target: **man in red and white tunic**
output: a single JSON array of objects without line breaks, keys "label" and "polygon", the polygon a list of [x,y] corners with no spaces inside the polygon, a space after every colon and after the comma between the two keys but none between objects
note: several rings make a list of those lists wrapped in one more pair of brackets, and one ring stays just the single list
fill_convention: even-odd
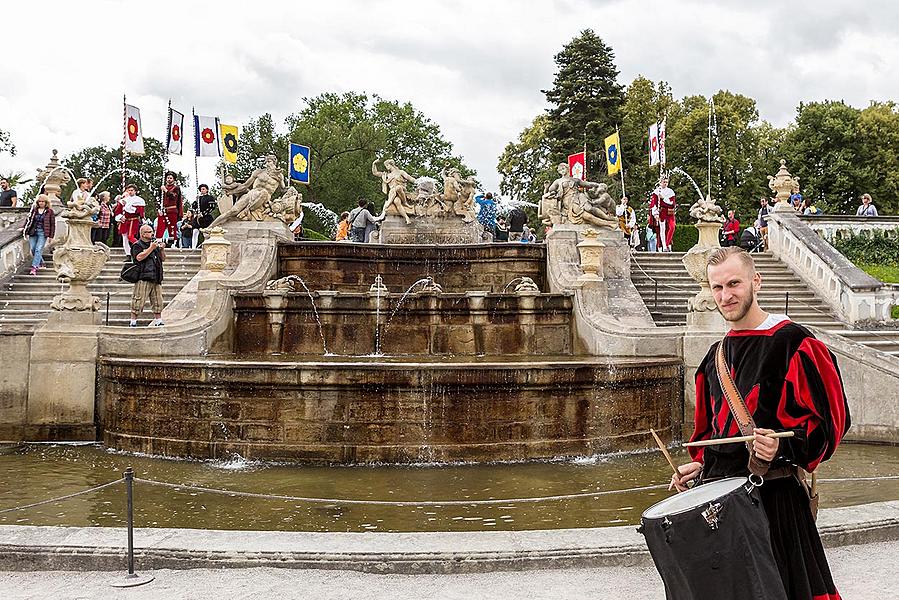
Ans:
[{"label": "man in red and white tunic", "polygon": [[650,201],[650,208],[658,210],[658,243],[660,251],[670,252],[672,247],[674,232],[676,226],[675,215],[677,207],[675,193],[668,185],[668,180],[667,176],[663,176],[660,180],[658,187],[653,192]]},{"label": "man in red and white tunic", "polygon": [[140,226],[143,221],[145,214],[145,201],[136,194],[136,188],[134,184],[128,184],[125,189],[123,197],[124,201],[122,207],[119,231],[122,236],[122,242],[126,255],[130,255],[130,247],[138,238]]},{"label": "man in red and white tunic", "polygon": [[174,246],[176,243],[178,232],[177,224],[181,221],[183,214],[183,198],[181,190],[175,181],[175,174],[170,171],[165,174],[165,184],[160,187],[163,194],[162,206],[158,216],[155,234],[157,239],[162,239],[165,231],[168,231],[169,237],[169,243]]}]

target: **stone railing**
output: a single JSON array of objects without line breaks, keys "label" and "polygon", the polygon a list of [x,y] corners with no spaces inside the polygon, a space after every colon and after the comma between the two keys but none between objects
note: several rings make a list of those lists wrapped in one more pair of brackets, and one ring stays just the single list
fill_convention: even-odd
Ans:
[{"label": "stone railing", "polygon": [[816,215],[799,217],[801,221],[805,223],[821,237],[829,242],[854,235],[870,235],[874,232],[881,232],[886,235],[895,238],[899,241],[899,217],[860,217],[844,215]]},{"label": "stone railing", "polygon": [[[886,285],[864,272],[831,246],[816,230],[811,222],[819,223],[820,217],[800,217],[788,212],[775,212],[769,221],[769,249],[821,295],[840,318],[850,323],[866,320],[886,321],[891,319],[891,307],[899,302],[899,291],[893,286]],[[834,232],[847,228],[834,224]],[[853,217],[839,217],[844,221]]]},{"label": "stone railing", "polygon": [[14,273],[23,262],[28,255],[28,245],[20,230],[24,225],[29,208],[1,208],[0,213],[0,279]]}]

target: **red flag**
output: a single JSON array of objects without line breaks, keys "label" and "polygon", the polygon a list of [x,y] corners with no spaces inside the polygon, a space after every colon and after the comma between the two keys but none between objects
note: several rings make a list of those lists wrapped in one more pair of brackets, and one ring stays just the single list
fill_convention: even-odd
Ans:
[{"label": "red flag", "polygon": [[572,177],[584,180],[586,179],[586,151],[582,151],[568,156],[569,175]]}]

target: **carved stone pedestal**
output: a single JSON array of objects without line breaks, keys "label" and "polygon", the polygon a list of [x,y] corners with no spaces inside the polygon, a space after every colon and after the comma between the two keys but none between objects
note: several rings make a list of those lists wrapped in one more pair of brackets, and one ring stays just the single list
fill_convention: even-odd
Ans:
[{"label": "carved stone pedestal", "polygon": [[476,221],[465,223],[456,215],[438,215],[431,217],[412,217],[411,224],[406,224],[404,219],[397,215],[387,214],[386,219],[381,223],[379,231],[373,232],[371,242],[387,244],[438,244],[442,245],[463,244],[479,244],[485,242],[482,235],[484,230],[482,225]]}]

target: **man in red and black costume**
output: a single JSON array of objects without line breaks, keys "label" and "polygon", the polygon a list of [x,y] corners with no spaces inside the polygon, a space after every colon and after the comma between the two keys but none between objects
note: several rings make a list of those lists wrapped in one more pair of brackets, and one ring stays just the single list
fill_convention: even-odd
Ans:
[{"label": "man in red and black costume", "polygon": [[[709,258],[707,272],[718,309],[732,327],[722,341],[712,345],[696,373],[696,401],[694,441],[741,435],[717,378],[715,355],[719,344],[724,344],[724,357],[737,388],[753,418],[755,439],[748,444],[721,444],[689,449],[694,462],[680,467],[681,476],[672,477],[672,485],[682,492],[690,480],[704,481],[749,475],[750,445],[755,458],[771,463],[759,492],[769,522],[771,544],[786,596],[792,600],[841,600],[836,590],[809,504],[809,497],[798,477],[797,467],[810,471],[831,457],[851,423],[840,373],[834,355],[805,328],[780,315],[765,313],[756,300],[762,283],[750,255],[736,246],[716,250]],[[793,438],[767,438],[772,431],[793,431]],[[732,557],[736,561],[745,561],[747,557]]]},{"label": "man in red and black costume", "polygon": [[160,187],[163,193],[162,206],[158,215],[155,236],[158,239],[162,239],[165,231],[167,230],[169,234],[169,245],[176,245],[178,230],[177,225],[181,221],[183,214],[183,198],[181,190],[175,181],[175,174],[170,171],[165,174],[165,184]]},{"label": "man in red and black costume", "polygon": [[675,192],[668,185],[669,182],[668,177],[663,175],[659,182],[658,186],[653,192],[650,201],[650,208],[656,210],[658,217],[658,244],[660,251],[666,252],[670,252],[672,247],[674,232],[676,225],[676,210],[677,206]]}]

